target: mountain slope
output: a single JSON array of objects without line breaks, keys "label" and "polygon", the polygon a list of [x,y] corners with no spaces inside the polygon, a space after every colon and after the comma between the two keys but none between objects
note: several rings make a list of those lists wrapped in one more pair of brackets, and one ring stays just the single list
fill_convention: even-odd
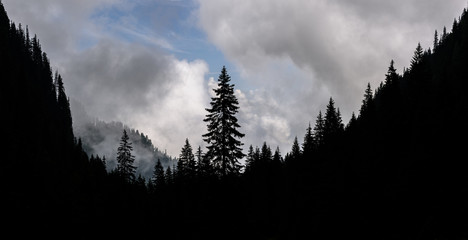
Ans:
[{"label": "mountain slope", "polygon": [[[451,33],[441,36],[434,49],[424,50],[417,46],[409,68],[405,69],[402,75],[395,73],[390,66],[386,79],[360,110],[359,117],[348,124],[346,130],[331,143],[320,147],[312,155],[305,158],[295,171],[302,172],[304,177],[299,180],[306,182],[305,187],[315,189],[312,196],[303,195],[312,202],[326,202],[321,208],[306,206],[308,212],[325,212],[321,224],[325,226],[322,230],[316,230],[322,234],[337,228],[346,230],[353,234],[377,238],[405,238],[416,239],[437,238],[462,239],[468,237],[468,222],[465,217],[468,212],[468,161],[465,157],[468,131],[468,30],[468,16],[465,8],[461,17],[455,21]],[[307,219],[299,218],[311,224]]]},{"label": "mountain slope", "polygon": [[2,215],[8,224],[4,230],[11,230],[10,223],[14,227],[23,226],[47,229],[53,226],[58,228],[69,229],[73,224],[73,219],[78,218],[82,210],[82,201],[87,201],[87,196],[101,184],[103,178],[106,174],[102,169],[102,163],[89,160],[73,133],[70,107],[61,76],[57,74],[53,76],[49,60],[46,53],[42,52],[40,43],[37,37],[30,37],[28,30],[10,21],[3,6],[0,1],[0,77],[2,84],[0,91],[0,107],[2,111],[2,136],[5,140],[2,144],[3,154],[1,158],[0,179],[0,186],[2,193]]},{"label": "mountain slope", "polygon": [[116,159],[117,155],[117,149],[119,145],[123,130],[126,129],[133,147],[132,153],[135,157],[136,175],[140,174],[147,179],[152,178],[155,164],[159,158],[165,170],[169,166],[172,168],[175,164],[175,160],[154,146],[148,136],[143,133],[129,127],[120,122],[105,122],[89,116],[82,105],[76,101],[71,101],[71,106],[74,122],[73,126],[75,134],[82,140],[83,148],[88,155],[98,155],[106,158],[107,170],[112,171],[117,165]]},{"label": "mountain slope", "polygon": [[75,127],[75,132],[81,139],[83,143],[83,149],[90,155],[97,155],[106,157],[107,168],[109,172],[117,166],[116,158],[117,148],[124,129],[126,129],[134,150],[132,153],[135,157],[136,172],[137,176],[140,174],[147,179],[151,178],[154,170],[154,166],[159,158],[163,165],[164,169],[175,164],[171,157],[162,152],[154,146],[148,136],[141,133],[138,130],[130,129],[122,123],[116,122],[107,123],[103,121],[96,120],[95,122],[91,122]]}]

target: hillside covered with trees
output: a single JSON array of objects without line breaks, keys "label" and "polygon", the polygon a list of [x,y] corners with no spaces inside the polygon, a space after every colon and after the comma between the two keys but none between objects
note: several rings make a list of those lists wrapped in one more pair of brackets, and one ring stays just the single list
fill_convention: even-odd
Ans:
[{"label": "hillside covered with trees", "polygon": [[173,158],[169,156],[158,148],[154,146],[150,138],[142,132],[129,127],[120,122],[106,122],[101,120],[89,118],[78,123],[74,122],[74,132],[82,141],[84,151],[90,156],[92,155],[106,158],[107,168],[109,171],[115,168],[117,165],[116,156],[117,158],[117,147],[123,131],[124,129],[128,132],[129,139],[133,144],[134,149],[133,153],[136,157],[135,166],[138,168],[136,174],[148,179],[152,176],[154,167],[158,159],[159,159],[165,168],[172,167],[176,164]]},{"label": "hillside covered with trees", "polygon": [[[206,152],[186,139],[175,166],[166,166],[155,158],[152,177],[147,181],[137,173],[133,140],[123,128],[116,150],[116,167],[106,167],[107,161],[99,156],[87,156],[81,139],[75,137],[69,101],[60,74],[52,71],[47,54],[42,51],[38,38],[29,36],[28,29],[11,21],[0,2],[0,78],[3,84],[0,90],[5,155],[1,159],[0,178],[3,200],[2,214],[8,226],[41,229],[33,234],[47,236],[64,234],[73,238],[87,238],[91,236],[174,239],[336,239],[340,238],[377,239],[468,239],[468,162],[465,158],[468,129],[468,17],[466,8],[453,24],[451,32],[435,33],[433,48],[425,50],[418,43],[409,67],[398,73],[391,60],[383,81],[374,91],[370,85],[363,92],[362,106],[347,124],[343,122],[339,109],[332,98],[305,131],[304,138],[295,138],[290,151],[271,148],[266,142],[255,146],[242,146],[243,131],[236,118],[239,106],[230,77],[224,66],[206,114],[207,132],[202,137],[208,147]],[[14,235],[32,234],[26,231]],[[245,166],[239,162],[246,160]]]}]

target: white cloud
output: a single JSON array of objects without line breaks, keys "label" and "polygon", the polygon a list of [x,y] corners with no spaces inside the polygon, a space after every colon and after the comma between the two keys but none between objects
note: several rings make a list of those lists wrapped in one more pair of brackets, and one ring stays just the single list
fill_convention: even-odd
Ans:
[{"label": "white cloud", "polygon": [[83,38],[95,37],[100,35],[100,29],[90,21],[90,17],[96,10],[117,4],[122,4],[122,0],[82,0],[78,1],[66,0],[43,0],[39,1],[19,0],[2,0],[10,18],[17,23],[22,23],[23,26],[28,25],[32,35],[37,34],[41,42],[43,48],[53,60],[52,62],[60,62],[70,51],[74,51],[79,43]]},{"label": "white cloud", "polygon": [[291,132],[290,123],[285,115],[284,116],[285,110],[281,109],[279,103],[272,99],[270,95],[266,94],[258,90],[254,91],[253,90],[246,94],[239,90],[236,90],[236,95],[239,101],[240,108],[238,116],[242,130],[240,130],[246,134],[244,141],[245,145],[245,150],[249,145],[260,146],[266,140],[271,147],[279,146],[282,149],[289,148],[289,140]]},{"label": "white cloud", "polygon": [[[375,88],[383,79],[390,61],[394,59],[399,70],[408,65],[411,56],[418,42],[422,43],[425,48],[431,47],[434,29],[442,29],[443,25],[451,26],[454,17],[458,16],[466,5],[466,0],[449,1],[425,0],[416,0],[412,1],[400,0],[386,2],[369,0],[333,0],[329,1],[273,0],[239,1],[234,2],[226,0],[199,0],[200,5],[197,14],[200,27],[206,32],[209,40],[219,48],[241,73],[242,78],[258,89],[254,94],[247,94],[244,104],[251,108],[249,112],[257,114],[259,119],[267,118],[263,121],[255,118],[253,114],[243,116],[257,124],[258,129],[271,129],[269,123],[276,122],[280,125],[288,126],[291,132],[288,139],[289,145],[296,134],[301,139],[310,120],[313,124],[319,110],[324,108],[331,95],[347,120],[353,111],[357,111],[361,102],[365,86],[369,81]],[[265,140],[275,142],[280,140],[270,135],[265,135]],[[259,94],[266,100],[260,101],[256,98]],[[279,125],[273,128],[282,129]]]},{"label": "white cloud", "polygon": [[166,149],[173,157],[178,155],[185,138],[189,138],[193,144],[201,145],[201,134],[206,130],[203,121],[204,109],[208,104],[209,97],[206,87],[204,77],[208,70],[207,64],[201,60],[192,61],[178,60],[171,56],[162,54],[150,48],[135,44],[124,43],[108,39],[100,42],[94,47],[73,56],[68,61],[63,63],[64,68],[63,77],[68,80],[66,86],[70,96],[81,101],[91,115],[96,116],[107,121],[121,121],[149,135],[155,145],[162,149]]},{"label": "white cloud", "polygon": [[[264,140],[273,147],[279,145],[283,153],[288,152],[295,135],[301,139],[309,122],[314,123],[318,110],[323,109],[332,95],[345,118],[358,109],[367,81],[375,87],[383,78],[390,60],[394,59],[399,70],[408,63],[418,40],[427,48],[432,44],[433,31],[452,24],[453,18],[458,16],[466,5],[466,0],[441,1],[435,0],[394,1],[352,0],[309,1],[295,0],[258,0],[252,1],[198,0],[196,13],[185,18],[189,27],[196,20],[212,43],[234,64],[244,86],[251,86],[236,92],[240,105],[239,120],[246,137],[242,140],[247,144],[260,145]],[[63,75],[68,94],[82,102],[92,114],[106,120],[121,120],[147,133],[161,150],[165,148],[176,157],[187,136],[194,146],[203,145],[201,135],[207,130],[203,118],[216,82],[212,78],[207,83],[203,77],[211,70],[202,60],[188,61],[177,59],[164,50],[177,51],[167,36],[158,34],[157,29],[166,30],[173,26],[182,11],[169,8],[155,8],[145,13],[145,25],[140,27],[139,14],[125,14],[119,17],[95,15],[101,11],[111,9],[127,13],[152,2],[148,0],[131,1],[127,0],[43,0],[39,1],[21,0],[2,0],[11,19],[29,26],[31,34],[37,34],[54,67]]]},{"label": "white cloud", "polygon": [[138,1],[116,0],[85,0],[81,1],[61,0],[27,1],[23,0],[3,0],[4,4],[12,20],[28,25],[31,33],[37,33],[43,47],[51,59],[52,64],[63,76],[68,95],[82,103],[91,115],[107,121],[120,121],[147,134],[158,148],[167,150],[170,155],[177,157],[186,137],[195,145],[202,145],[201,136],[206,129],[203,120],[206,108],[209,104],[209,98],[204,77],[208,70],[207,64],[201,60],[188,61],[177,59],[163,50],[175,50],[169,42],[150,29],[151,25],[137,28],[138,21],[131,16],[113,17],[96,15],[100,10],[113,9],[124,12],[130,12],[139,4],[149,4],[147,0]]},{"label": "white cloud", "polygon": [[[193,62],[181,61],[173,59],[172,64],[172,73],[170,74],[174,79],[172,80],[165,97],[162,99],[154,95],[149,98],[154,102],[148,112],[141,112],[139,116],[128,122],[135,122],[134,125],[148,132],[156,144],[156,145],[166,149],[174,156],[178,156],[186,138],[188,138],[194,149],[199,145],[203,146],[201,134],[206,131],[206,126],[203,121],[205,113],[205,109],[208,105],[209,99],[204,79],[204,75],[208,72],[208,66],[204,61],[198,60]],[[159,88],[155,84],[152,88]]]}]

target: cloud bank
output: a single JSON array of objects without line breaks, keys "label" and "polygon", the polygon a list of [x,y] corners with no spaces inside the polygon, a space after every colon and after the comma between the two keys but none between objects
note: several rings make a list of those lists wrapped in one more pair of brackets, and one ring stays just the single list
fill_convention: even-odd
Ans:
[{"label": "cloud bank", "polygon": [[[277,0],[239,1],[217,0],[200,0],[200,7],[198,11],[199,25],[206,32],[208,37],[236,66],[241,73],[242,78],[253,86],[259,86],[253,91],[248,91],[242,96],[241,107],[245,120],[258,125],[254,135],[259,136],[275,145],[284,146],[284,137],[288,138],[290,144],[296,134],[301,139],[309,121],[314,122],[319,110],[324,109],[329,97],[333,97],[344,116],[345,120],[349,119],[351,112],[359,109],[365,87],[369,81],[374,88],[383,80],[391,59],[395,60],[397,68],[401,73],[403,66],[409,66],[409,61],[418,42],[426,48],[431,47],[435,28],[441,30],[445,24],[450,30],[454,17],[459,15],[467,4],[465,0],[454,1],[424,0],[407,1],[403,0],[390,1],[352,0],[311,1],[293,0],[287,1]],[[278,133],[289,131],[286,135]]]},{"label": "cloud bank", "polygon": [[202,120],[204,116],[204,107],[208,104],[207,91],[204,82],[204,76],[209,67],[202,61],[192,61],[178,60],[171,56],[156,52],[140,45],[123,43],[110,40],[103,40],[95,46],[70,58],[68,62],[63,63],[67,66],[62,73],[68,78],[68,89],[73,89],[72,96],[80,101],[92,116],[98,116],[102,119],[108,121],[118,120],[143,131],[150,136],[156,146],[176,156],[186,137],[192,140],[194,144],[200,144],[197,140],[201,140],[200,134],[206,128]]},{"label": "cloud bank", "polygon": [[[174,156],[178,155],[185,139],[189,138],[194,148],[199,145],[203,146],[201,135],[207,131],[203,120],[214,82],[206,77],[219,72],[223,62],[216,61],[215,48],[235,67],[228,70],[238,88],[236,92],[240,104],[239,121],[246,136],[243,140],[246,145],[261,145],[264,140],[273,148],[279,145],[283,153],[289,151],[295,135],[301,140],[309,122],[314,123],[319,110],[323,110],[330,96],[334,98],[345,119],[359,109],[364,89],[369,81],[374,88],[383,80],[391,59],[395,60],[397,69],[401,72],[403,67],[408,65],[418,41],[426,48],[431,47],[434,29],[441,31],[444,25],[450,29],[453,21],[467,5],[466,0],[442,1],[438,0],[388,1],[358,0],[332,0],[328,1],[276,0],[235,1],[221,0],[154,1],[150,0],[43,0],[39,1],[21,0],[2,0],[12,20],[29,26],[31,34],[37,34],[54,67],[63,75],[68,95],[81,102],[89,113],[106,121],[121,121],[148,134],[156,146]],[[206,62],[216,62],[216,68]],[[181,56],[192,57],[185,61]],[[192,54],[201,54],[196,59]]]},{"label": "cloud bank", "polygon": [[[89,114],[105,121],[120,121],[149,135],[156,147],[177,157],[185,139],[189,138],[194,146],[203,145],[201,135],[206,129],[203,120],[206,108],[209,104],[209,97],[205,77],[209,70],[207,64],[202,60],[189,61],[175,58],[168,50],[173,50],[173,46],[156,32],[151,30],[151,26],[160,29],[165,26],[156,26],[151,23],[140,23],[138,13],[149,15],[136,9],[151,5],[152,1],[98,0],[72,1],[54,0],[36,1],[14,0],[4,0],[4,4],[12,20],[29,26],[31,34],[37,34],[42,44],[43,50],[48,53],[54,68],[58,70],[64,78],[66,90],[69,96],[83,104]],[[174,16],[163,16],[165,21],[174,20]]]}]

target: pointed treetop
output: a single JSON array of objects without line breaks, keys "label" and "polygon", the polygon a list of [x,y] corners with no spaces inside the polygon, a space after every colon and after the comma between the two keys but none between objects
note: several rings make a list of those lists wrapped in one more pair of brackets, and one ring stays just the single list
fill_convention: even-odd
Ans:
[{"label": "pointed treetop", "polygon": [[182,176],[183,177],[185,177],[191,174],[195,171],[196,164],[195,159],[195,157],[192,151],[192,148],[189,142],[188,138],[186,138],[185,143],[181,150],[177,164],[177,168],[178,174]]},{"label": "pointed treetop", "polygon": [[[385,76],[385,84],[389,85],[390,84],[395,83],[398,79],[398,72],[397,74],[396,70],[394,66],[394,62],[393,59],[392,59],[386,75]],[[368,88],[370,88],[370,82],[368,85]],[[367,93],[367,88],[366,90],[366,95]]]},{"label": "pointed treetop", "polygon": [[306,133],[304,137],[304,141],[302,146],[303,150],[303,152],[305,155],[309,154],[313,151],[314,147],[314,138],[311,125],[309,121],[308,129],[307,127],[306,132]]},{"label": "pointed treetop", "polygon": [[314,137],[315,145],[318,146],[322,145],[323,144],[324,134],[325,125],[323,117],[321,111],[319,111],[314,128]]},{"label": "pointed treetop", "polygon": [[330,138],[334,138],[336,134],[342,131],[343,129],[341,115],[339,111],[334,105],[335,104],[334,100],[330,97],[329,103],[326,110],[324,122],[324,141],[328,141]]},{"label": "pointed treetop", "polygon": [[271,149],[267,144],[265,141],[262,146],[261,153],[261,161],[263,162],[267,162],[271,160],[272,160],[272,154]]},{"label": "pointed treetop", "polygon": [[274,153],[273,158],[273,162],[277,163],[281,163],[282,161],[281,153],[279,147],[278,145]]},{"label": "pointed treetop", "polygon": [[166,175],[163,167],[159,158],[158,159],[154,168],[152,180],[153,184],[157,186],[155,187],[161,187],[165,185],[166,183]]},{"label": "pointed treetop", "polygon": [[131,153],[133,150],[132,144],[133,143],[129,142],[129,138],[126,130],[124,128],[123,133],[123,134],[121,138],[120,145],[117,151],[117,163],[118,161],[117,171],[126,181],[130,182],[134,181],[135,177],[136,167],[134,166],[133,165],[135,158]]},{"label": "pointed treetop", "polygon": [[301,152],[298,141],[297,136],[296,136],[294,140],[291,152],[291,156],[296,159],[300,158]]},{"label": "pointed treetop", "polygon": [[255,154],[254,149],[252,145],[250,145],[248,151],[247,155],[246,156],[246,170],[249,170],[254,164],[255,158]]},{"label": "pointed treetop", "polygon": [[444,26],[440,42],[441,42],[445,41],[448,35],[446,27]]},{"label": "pointed treetop", "polygon": [[368,83],[367,87],[364,94],[364,98],[362,101],[362,105],[360,111],[360,116],[361,116],[365,115],[372,103],[373,99],[373,92],[370,83]]},{"label": "pointed treetop", "polygon": [[348,123],[346,127],[346,129],[351,129],[355,127],[357,123],[357,119],[354,112],[352,112],[352,115],[349,122]]},{"label": "pointed treetop", "polygon": [[423,48],[422,48],[420,43],[419,42],[414,52],[414,54],[411,61],[411,69],[412,69],[418,64],[422,61],[423,55],[424,53]]}]

